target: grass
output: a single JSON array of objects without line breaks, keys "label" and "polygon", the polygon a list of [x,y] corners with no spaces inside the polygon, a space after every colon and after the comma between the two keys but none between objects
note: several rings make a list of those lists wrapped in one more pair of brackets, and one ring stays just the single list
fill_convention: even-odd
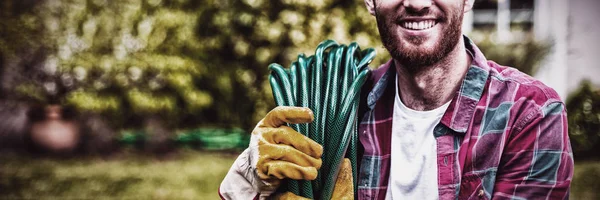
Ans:
[{"label": "grass", "polygon": [[570,199],[600,199],[600,162],[596,161],[597,162],[588,162],[576,163],[575,168],[573,181],[571,185],[571,192]]},{"label": "grass", "polygon": [[164,160],[159,160],[153,157],[131,154],[108,159],[92,158],[64,159],[52,159],[48,158],[34,159],[30,157],[24,157],[0,155],[0,199],[220,199],[217,192],[219,185],[237,155],[210,152],[184,151],[171,158]]},{"label": "grass", "polygon": [[[0,199],[167,199],[219,199],[217,192],[218,186],[236,157],[238,153],[226,153],[182,150],[176,154],[162,159],[134,153],[125,153],[106,159],[85,157],[81,158],[62,159],[52,158],[38,158],[13,154],[7,155],[0,155]],[[600,199],[600,162],[585,162],[575,164],[575,175],[572,184],[571,199]]]}]

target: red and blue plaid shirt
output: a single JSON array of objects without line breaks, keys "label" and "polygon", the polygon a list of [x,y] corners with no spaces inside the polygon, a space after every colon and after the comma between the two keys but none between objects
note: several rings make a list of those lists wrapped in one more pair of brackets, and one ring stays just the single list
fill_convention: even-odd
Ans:
[{"label": "red and blue plaid shirt", "polygon": [[[555,91],[542,83],[515,69],[502,66],[487,60],[471,40],[465,37],[465,45],[472,58],[472,62],[459,90],[433,133],[437,142],[438,188],[440,199],[568,199],[573,172],[573,157],[568,135],[565,106]],[[385,199],[390,171],[403,169],[390,167],[390,153],[393,110],[395,91],[394,79],[397,74],[392,61],[373,71],[363,90],[362,109],[363,117],[359,127],[359,138],[361,145],[357,194],[358,199]]]}]

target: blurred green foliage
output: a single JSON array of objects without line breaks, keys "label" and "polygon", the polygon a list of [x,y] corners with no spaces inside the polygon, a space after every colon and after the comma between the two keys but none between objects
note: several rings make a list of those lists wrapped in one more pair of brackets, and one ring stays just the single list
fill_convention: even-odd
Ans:
[{"label": "blurred green foliage", "polygon": [[[25,96],[40,102],[48,95],[56,102],[74,106],[78,110],[108,115],[116,127],[127,128],[146,116],[163,116],[172,126],[183,127],[209,125],[250,128],[274,106],[267,79],[268,63],[289,63],[300,53],[309,54],[320,41],[330,38],[343,43],[354,41],[365,47],[376,47],[383,52],[377,32],[375,19],[369,15],[362,0],[349,1],[337,0],[314,1],[302,0],[267,1],[263,0],[222,1],[212,0],[199,1],[187,0],[129,0],[119,1],[97,0],[67,0],[63,1],[31,1],[26,12],[13,12],[12,21],[3,22],[7,28],[16,24],[34,28],[13,30],[5,33],[17,36],[23,33],[32,36],[9,42],[8,47],[29,46],[26,42],[44,44],[43,59],[39,68],[42,79],[20,81],[16,90],[10,89],[14,96]],[[5,10],[13,10],[21,4],[12,0],[1,3]],[[386,60],[387,56],[381,56],[372,65],[377,66]],[[32,42],[27,40],[35,37],[44,39]]]},{"label": "blurred green foliage", "polygon": [[574,155],[576,160],[585,160],[587,159],[600,160],[600,138],[600,90],[592,85],[590,81],[587,80],[582,82],[579,89],[574,92],[568,97],[566,107],[567,107],[569,128],[570,140],[571,141]]},{"label": "blurred green foliage", "polygon": [[495,33],[487,31],[475,31],[470,34],[472,39],[477,43],[477,45],[488,60],[491,60],[499,64],[512,67],[532,76],[535,75],[539,68],[542,67],[541,63],[551,51],[553,47],[552,43],[547,41],[536,41],[531,34],[524,34],[524,37],[516,41],[505,43],[499,43],[494,40]]}]

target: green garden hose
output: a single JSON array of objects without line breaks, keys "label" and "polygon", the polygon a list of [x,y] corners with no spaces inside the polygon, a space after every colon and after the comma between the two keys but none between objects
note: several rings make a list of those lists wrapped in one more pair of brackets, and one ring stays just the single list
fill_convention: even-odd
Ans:
[{"label": "green garden hose", "polygon": [[304,124],[289,124],[292,128],[317,142],[323,146],[324,152],[322,157],[323,163],[316,179],[312,181],[301,181],[287,180],[283,186],[288,191],[307,198],[316,199],[330,199],[341,163],[344,157],[349,158],[352,164],[352,170],[354,191],[357,191],[357,142],[358,106],[360,90],[366,79],[369,72],[367,65],[375,58],[375,50],[371,48],[361,51],[357,43],[352,43],[348,46],[339,44],[332,40],[324,40],[317,48],[314,56],[307,57],[302,54],[298,55],[298,59],[290,65],[289,69],[285,69],[280,64],[270,64],[271,75],[269,79],[275,101],[278,106],[297,106],[308,107],[313,111],[315,119],[312,123]]}]

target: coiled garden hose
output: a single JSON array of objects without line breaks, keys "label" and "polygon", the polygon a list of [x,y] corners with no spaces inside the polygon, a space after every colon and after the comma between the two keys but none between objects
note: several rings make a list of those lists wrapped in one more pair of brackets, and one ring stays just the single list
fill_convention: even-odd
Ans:
[{"label": "coiled garden hose", "polygon": [[347,46],[331,40],[325,40],[319,44],[313,56],[307,57],[303,54],[298,55],[297,61],[292,62],[288,70],[276,63],[270,65],[271,74],[269,78],[275,101],[278,106],[298,106],[310,108],[314,114],[314,122],[306,124],[289,124],[292,128],[317,142],[323,146],[324,152],[322,157],[323,163],[316,179],[312,181],[300,181],[288,180],[283,186],[286,190],[303,197],[314,199],[330,199],[333,191],[341,163],[344,157],[349,158],[352,165],[353,185],[355,193],[357,189],[357,125],[358,121],[357,117],[360,90],[366,79],[369,72],[367,65],[375,58],[375,50],[371,48],[361,51],[359,45],[354,42]]}]

